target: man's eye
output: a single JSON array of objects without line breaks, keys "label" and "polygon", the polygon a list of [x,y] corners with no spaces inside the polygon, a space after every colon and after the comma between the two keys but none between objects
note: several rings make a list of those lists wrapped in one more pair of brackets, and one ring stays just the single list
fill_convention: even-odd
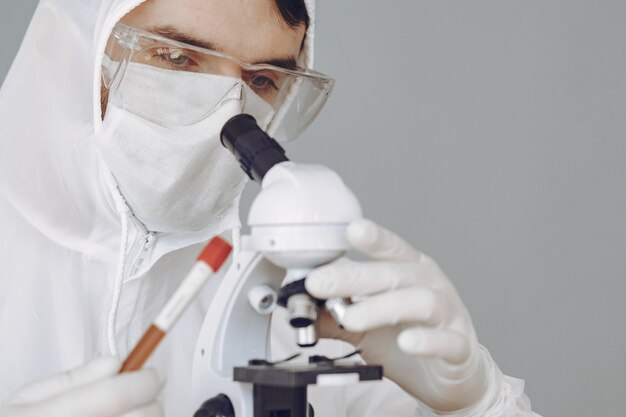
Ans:
[{"label": "man's eye", "polygon": [[163,48],[157,48],[153,57],[162,62],[169,64],[174,67],[181,67],[188,66],[194,64],[193,60],[189,56],[185,55],[181,49]]},{"label": "man's eye", "polygon": [[275,83],[271,78],[264,76],[256,76],[252,78],[251,83],[254,87],[264,89],[277,89],[277,87]]},{"label": "man's eye", "polygon": [[183,65],[189,62],[190,60],[190,58],[184,55],[180,55],[182,56],[178,56],[174,57],[175,56],[170,56],[169,60],[172,64],[177,65]]}]

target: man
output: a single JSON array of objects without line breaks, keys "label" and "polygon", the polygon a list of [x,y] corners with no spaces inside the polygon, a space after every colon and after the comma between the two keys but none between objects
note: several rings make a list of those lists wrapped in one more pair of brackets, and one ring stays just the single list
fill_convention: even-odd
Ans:
[{"label": "man", "polygon": [[[244,178],[234,160],[219,146],[217,136],[226,118],[243,111],[253,114],[271,134],[290,136],[304,129],[332,86],[327,77],[311,72],[314,28],[314,3],[294,0],[83,0],[79,1],[45,0],[39,6],[0,96],[0,119],[6,131],[0,154],[0,215],[3,233],[0,239],[0,399],[7,400],[0,410],[1,416],[190,416],[199,404],[190,403],[192,353],[209,297],[200,297],[172,331],[149,364],[168,380],[164,384],[153,369],[118,376],[116,359],[94,359],[104,356],[125,357],[208,238],[239,228],[237,209]],[[350,225],[347,236],[354,247],[372,258],[372,262],[340,262],[313,272],[307,280],[307,290],[319,298],[369,296],[348,309],[343,331],[325,316],[320,331],[323,337],[343,340],[361,349],[364,360],[384,365],[388,382],[310,393],[318,416],[424,416],[442,413],[463,416],[532,415],[520,381],[503,376],[477,340],[469,315],[456,291],[436,264],[392,233],[366,219]],[[304,112],[293,112],[303,90],[320,94]],[[278,328],[273,343],[291,354],[290,333]],[[22,384],[90,362],[76,371],[18,389]],[[312,79],[320,89],[305,90]]]}]

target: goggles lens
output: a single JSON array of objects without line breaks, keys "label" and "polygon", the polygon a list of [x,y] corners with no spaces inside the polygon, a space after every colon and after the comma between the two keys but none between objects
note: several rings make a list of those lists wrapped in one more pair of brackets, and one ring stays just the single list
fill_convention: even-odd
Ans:
[{"label": "goggles lens", "polygon": [[[263,64],[245,64],[225,54],[181,43],[156,35],[118,24],[111,35],[103,61],[102,73],[105,86],[110,89],[109,99],[120,107],[147,119],[165,126],[184,126],[196,123],[210,115],[225,99],[238,98],[245,102],[244,110],[258,117],[262,113],[269,133],[281,140],[292,140],[306,129],[320,112],[333,88],[335,80],[322,74],[307,70],[294,70]],[[242,84],[246,86],[237,90],[236,86]]]}]

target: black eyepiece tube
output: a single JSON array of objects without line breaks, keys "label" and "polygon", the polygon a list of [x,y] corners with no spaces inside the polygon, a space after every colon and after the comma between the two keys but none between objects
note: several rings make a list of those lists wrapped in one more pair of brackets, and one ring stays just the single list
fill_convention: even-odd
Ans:
[{"label": "black eyepiece tube", "polygon": [[253,180],[260,183],[267,172],[275,165],[288,159],[283,148],[260,128],[253,116],[246,114],[239,114],[228,120],[222,129],[221,134],[221,139],[222,145],[228,149],[235,157],[239,162],[245,173]]}]

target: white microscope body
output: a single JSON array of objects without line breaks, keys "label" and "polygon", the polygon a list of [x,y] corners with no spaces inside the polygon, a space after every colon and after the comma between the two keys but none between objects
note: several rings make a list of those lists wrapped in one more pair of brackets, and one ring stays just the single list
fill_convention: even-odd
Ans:
[{"label": "white microscope body", "polygon": [[[222,394],[229,398],[236,417],[253,417],[253,384],[233,381],[233,371],[235,367],[247,365],[250,359],[259,358],[270,360],[270,323],[280,289],[304,278],[313,269],[341,257],[350,247],[346,237],[346,225],[362,216],[361,208],[356,198],[335,172],[323,166],[298,164],[285,160],[271,167],[262,178],[261,190],[254,201],[249,214],[250,235],[242,238],[241,250],[234,258],[233,263],[216,291],[201,330],[194,355],[193,378],[193,400],[198,406],[208,399]],[[288,306],[294,327],[294,352],[301,346],[312,346],[317,340],[315,325],[317,307],[312,299],[305,294],[299,294],[289,299]]]}]

